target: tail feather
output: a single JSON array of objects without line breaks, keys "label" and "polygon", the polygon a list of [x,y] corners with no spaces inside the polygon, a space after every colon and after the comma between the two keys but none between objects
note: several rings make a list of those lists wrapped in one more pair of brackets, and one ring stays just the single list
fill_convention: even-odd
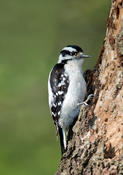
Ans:
[{"label": "tail feather", "polygon": [[62,155],[66,150],[66,141],[65,132],[63,128],[60,127],[58,128],[60,140],[61,150]]}]

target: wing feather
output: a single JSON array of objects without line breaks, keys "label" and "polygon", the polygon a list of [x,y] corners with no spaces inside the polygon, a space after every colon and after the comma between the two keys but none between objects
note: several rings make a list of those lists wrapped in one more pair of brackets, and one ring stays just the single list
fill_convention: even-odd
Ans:
[{"label": "wing feather", "polygon": [[64,64],[58,63],[60,64],[56,64],[51,71],[49,77],[48,84],[49,100],[49,105],[50,109],[55,125],[59,126],[58,125],[58,120],[60,116],[62,104],[63,104],[63,101],[67,92],[69,84],[69,78],[67,74],[66,72],[65,74]]}]

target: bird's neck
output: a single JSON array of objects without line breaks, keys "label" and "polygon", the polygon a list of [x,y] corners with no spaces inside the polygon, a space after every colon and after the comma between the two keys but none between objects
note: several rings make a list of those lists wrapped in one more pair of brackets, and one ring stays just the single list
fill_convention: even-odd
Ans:
[{"label": "bird's neck", "polygon": [[82,68],[83,60],[82,59],[80,60],[71,60],[67,62],[68,67],[69,67],[74,70],[77,70],[82,72]]},{"label": "bird's neck", "polygon": [[81,60],[82,61],[78,60],[71,60],[73,61],[68,61],[67,64],[64,65],[65,69],[68,74],[73,76],[74,74],[74,76],[77,75],[82,74],[82,65],[83,61]]}]

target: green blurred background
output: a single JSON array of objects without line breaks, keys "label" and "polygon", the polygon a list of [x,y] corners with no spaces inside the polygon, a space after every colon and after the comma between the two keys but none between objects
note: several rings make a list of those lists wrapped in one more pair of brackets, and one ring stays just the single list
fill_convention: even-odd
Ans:
[{"label": "green blurred background", "polygon": [[47,81],[49,72],[52,66],[56,63],[60,50],[65,46],[69,44],[77,44],[81,46],[86,53],[92,56],[92,58],[86,62],[84,70],[88,68],[93,68],[97,58],[104,39],[106,27],[106,23],[109,11],[110,1],[88,0],[84,1],[80,0],[64,0],[58,1],[44,0],[0,0],[0,175],[51,175],[56,172],[60,158],[60,152],[59,143],[56,138],[55,133],[55,129],[49,112],[47,96]]}]

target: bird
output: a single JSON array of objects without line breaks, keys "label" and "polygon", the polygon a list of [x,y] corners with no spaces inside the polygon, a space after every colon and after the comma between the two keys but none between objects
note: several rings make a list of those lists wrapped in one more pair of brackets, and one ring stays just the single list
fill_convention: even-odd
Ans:
[{"label": "bird", "polygon": [[84,101],[85,97],[87,93],[87,89],[85,80],[83,76],[82,65],[84,61],[85,58],[90,58],[90,56],[85,54],[84,55],[83,49],[76,45],[68,45],[62,49],[58,58],[58,62],[54,65],[49,74],[48,83],[48,94],[49,106],[52,118],[56,127],[56,131],[59,135],[61,148],[61,152],[62,154],[66,151],[67,145],[66,133],[67,133],[74,122],[77,118],[79,114],[80,110],[80,106]]}]

